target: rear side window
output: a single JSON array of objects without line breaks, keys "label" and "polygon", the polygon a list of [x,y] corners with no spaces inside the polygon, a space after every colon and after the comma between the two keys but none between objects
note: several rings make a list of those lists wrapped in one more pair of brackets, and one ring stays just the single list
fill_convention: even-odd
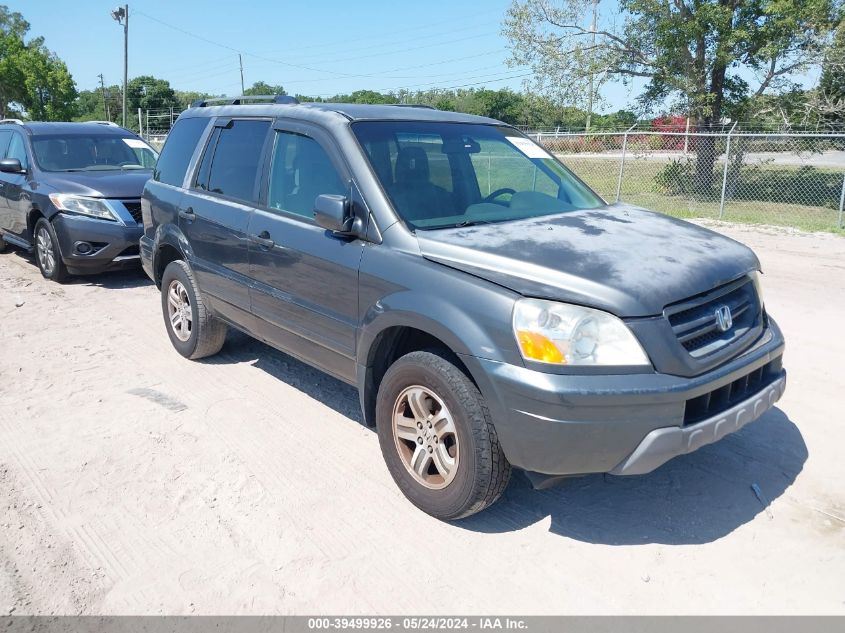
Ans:
[{"label": "rear side window", "polygon": [[177,121],[168,136],[161,154],[157,162],[153,175],[153,179],[160,182],[176,186],[182,185],[188,166],[197,144],[210,119],[203,117],[197,118],[188,118]]},{"label": "rear side window", "polygon": [[270,128],[270,122],[259,120],[234,120],[226,127],[221,129],[212,136],[201,165],[197,184],[199,188],[240,200],[251,202],[255,200],[255,184],[264,143]]}]

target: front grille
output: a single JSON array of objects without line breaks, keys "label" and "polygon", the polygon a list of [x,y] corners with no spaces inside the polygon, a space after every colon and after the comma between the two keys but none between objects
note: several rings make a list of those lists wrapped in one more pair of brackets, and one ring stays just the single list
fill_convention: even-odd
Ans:
[{"label": "front grille", "polygon": [[[723,349],[752,329],[758,322],[761,310],[755,287],[750,278],[744,278],[683,302],[669,306],[663,312],[668,320],[677,339],[690,355],[695,358],[700,358]],[[722,331],[717,313],[722,307],[727,307],[730,311],[732,323],[727,330]]]},{"label": "front grille", "polygon": [[142,215],[141,204],[140,200],[137,199],[133,200],[125,200],[121,201],[128,211],[134,220],[138,223],[142,223]]},{"label": "front grille", "polygon": [[683,425],[687,426],[718,415],[740,402],[752,396],[770,384],[781,375],[782,365],[782,357],[778,357],[767,364],[719,388],[692,399],[686,401]]}]

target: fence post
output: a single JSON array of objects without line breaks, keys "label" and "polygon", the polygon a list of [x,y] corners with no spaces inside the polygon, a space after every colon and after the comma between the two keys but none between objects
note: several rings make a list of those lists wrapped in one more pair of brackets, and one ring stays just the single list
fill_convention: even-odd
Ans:
[{"label": "fence post", "polygon": [[686,120],[685,136],[684,145],[684,156],[687,157],[688,153],[689,132],[690,122],[690,117],[687,117]]},{"label": "fence post", "polygon": [[839,228],[845,228],[843,225],[843,210],[845,207],[845,173],[843,176],[842,192],[841,190],[838,217],[838,224]]},{"label": "fence post", "polygon": [[144,139],[143,132],[143,125],[142,108],[139,107],[138,110],[139,132],[139,136]]},{"label": "fence post", "polygon": [[622,155],[620,163],[620,167],[617,185],[615,202],[620,202],[622,183],[626,156],[628,133],[632,131],[639,123],[636,123],[624,132],[623,140]]},{"label": "fence post", "polygon": [[725,155],[726,155],[723,173],[723,180],[721,194],[719,216],[720,221],[723,218],[728,171],[729,170],[730,156],[731,136],[738,123],[739,122],[735,122],[729,132],[728,132]]}]

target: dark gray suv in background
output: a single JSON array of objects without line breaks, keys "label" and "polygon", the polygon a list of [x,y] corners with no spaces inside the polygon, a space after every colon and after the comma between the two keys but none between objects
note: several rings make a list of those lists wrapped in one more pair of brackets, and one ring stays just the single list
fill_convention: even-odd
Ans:
[{"label": "dark gray suv in background", "polygon": [[168,335],[181,355],[197,359],[220,351],[230,324],[357,387],[366,423],[377,427],[382,452],[393,478],[407,497],[422,510],[446,520],[467,516],[493,503],[506,487],[512,466],[525,470],[536,487],[550,485],[562,477],[586,473],[641,474],[738,429],[771,408],[784,391],[783,337],[764,307],[756,256],[745,246],[701,227],[623,204],[608,205],[545,150],[511,127],[491,119],[414,107],[298,103],[279,97],[272,103],[245,103],[243,97],[217,107],[201,102],[179,116],[141,200],[145,227],[140,249],[144,268],[161,289],[161,305]]},{"label": "dark gray suv in background", "polygon": [[112,123],[26,122],[16,119],[0,120],[0,251],[8,244],[34,251],[37,263],[44,277],[61,283],[69,274],[87,274],[138,265],[138,240],[141,234],[140,194],[157,158],[157,153],[137,135]]}]

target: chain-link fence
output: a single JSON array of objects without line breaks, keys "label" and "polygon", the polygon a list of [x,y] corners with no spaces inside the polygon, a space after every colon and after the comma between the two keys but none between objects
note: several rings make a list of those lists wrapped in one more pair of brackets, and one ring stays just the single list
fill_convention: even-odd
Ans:
[{"label": "chain-link fence", "polygon": [[684,218],[714,218],[747,223],[781,225],[808,230],[834,230],[843,228],[843,206],[845,202],[845,134],[749,133],[735,129],[716,133],[639,131],[632,129],[624,132],[578,133],[531,132],[531,136],[553,152],[582,179],[609,201],[619,200]]}]

